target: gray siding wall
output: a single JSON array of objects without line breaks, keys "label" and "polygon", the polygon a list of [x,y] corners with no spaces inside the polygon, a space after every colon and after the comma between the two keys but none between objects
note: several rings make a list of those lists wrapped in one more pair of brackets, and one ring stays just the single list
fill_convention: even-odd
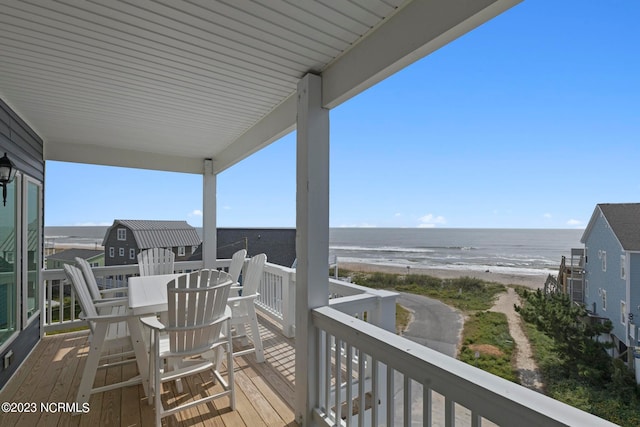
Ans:
[{"label": "gray siding wall", "polygon": [[[613,325],[613,334],[626,344],[626,326],[621,321],[621,301],[626,301],[626,280],[621,278],[621,255],[625,254],[620,244],[605,219],[601,216],[596,219],[594,226],[586,240],[585,245],[588,257],[585,266],[585,276],[588,281],[588,287],[585,300],[588,308],[591,309],[595,306],[596,313],[611,320]],[[606,291],[606,310],[603,306],[603,295],[602,291]],[[606,270],[602,267],[606,256]],[[627,311],[630,309],[627,303]]]},{"label": "gray siding wall", "polygon": [[4,101],[0,99],[0,158],[6,151],[8,156],[16,166],[17,169],[42,182],[44,177],[43,141],[16,113],[12,111]]}]

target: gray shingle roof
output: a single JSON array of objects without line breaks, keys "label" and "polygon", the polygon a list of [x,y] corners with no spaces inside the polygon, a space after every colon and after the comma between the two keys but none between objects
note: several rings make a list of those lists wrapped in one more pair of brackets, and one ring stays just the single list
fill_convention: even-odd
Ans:
[{"label": "gray shingle roof", "polygon": [[115,220],[113,225],[107,230],[103,244],[104,245],[109,234],[114,227],[124,226],[131,230],[133,234],[139,249],[143,249],[159,247],[196,246],[200,244],[201,240],[195,228],[191,226],[185,221],[169,221],[147,220]]},{"label": "gray shingle roof", "polygon": [[624,250],[635,251],[640,251],[640,203],[622,203],[618,204],[597,204],[602,212],[617,238],[621,244]]}]

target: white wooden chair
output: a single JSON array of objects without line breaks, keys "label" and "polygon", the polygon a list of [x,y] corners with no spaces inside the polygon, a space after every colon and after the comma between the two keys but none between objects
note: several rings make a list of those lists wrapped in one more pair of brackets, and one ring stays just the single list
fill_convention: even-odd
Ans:
[{"label": "white wooden chair", "polygon": [[246,249],[241,249],[236,252],[232,255],[232,259],[229,268],[229,274],[234,283],[234,284],[238,284],[240,274],[244,265],[247,253]]},{"label": "white wooden chair", "polygon": [[[251,258],[248,263],[242,286],[233,286],[231,291],[233,296],[229,297],[229,305],[232,311],[232,318],[231,323],[234,330],[233,338],[242,338],[242,343],[245,347],[248,343],[248,337],[246,325],[250,325],[251,333],[252,348],[242,350],[234,352],[234,356],[249,354],[255,351],[257,362],[264,362],[264,353],[263,346],[259,331],[255,303],[256,299],[259,295],[258,290],[267,258],[265,254],[260,254]],[[238,290],[241,290],[241,296],[238,296]]]},{"label": "white wooden chair", "polygon": [[[235,409],[234,371],[230,325],[231,311],[227,304],[229,290],[232,282],[228,273],[211,270],[202,270],[180,276],[167,284],[168,308],[168,320],[166,325],[155,318],[144,318],[141,322],[152,329],[151,349],[152,355],[149,376],[152,380],[150,394],[155,396],[155,407],[156,425],[160,427],[162,418],[221,397],[229,396],[231,410]],[[170,409],[165,409],[162,403],[162,383],[198,374],[207,371],[212,371],[215,380],[220,381],[223,391],[196,399]],[[221,349],[227,351],[227,381],[219,372]],[[165,361],[172,369],[165,369]]]},{"label": "white wooden chair", "polygon": [[[134,351],[133,341],[142,342],[142,335],[139,328],[133,326],[132,322],[139,322],[139,318],[130,314],[126,303],[121,300],[109,300],[102,302],[94,303],[81,270],[74,266],[65,263],[64,268],[67,278],[71,281],[82,310],[82,318],[87,321],[90,329],[89,346],[89,352],[85,364],[76,400],[81,405],[88,402],[91,394],[97,393],[131,385],[142,383],[142,376],[138,375],[127,380],[103,386],[93,388],[94,381],[97,369],[111,367],[143,360],[146,356],[144,349],[137,346]],[[143,367],[138,363],[139,371]],[[135,351],[142,352],[136,355]]]},{"label": "white wooden chair", "polygon": [[147,249],[140,252],[137,257],[139,268],[139,272],[141,276],[168,274],[174,273],[174,266],[175,256],[174,252],[169,249],[159,248],[150,248],[152,249]]},{"label": "white wooden chair", "polygon": [[82,272],[87,286],[91,296],[94,302],[103,301],[106,299],[111,299],[116,298],[115,295],[125,295],[125,297],[119,297],[122,299],[127,299],[126,295],[129,289],[127,287],[123,287],[100,290],[96,279],[90,264],[84,259],[76,256],[75,260],[76,264]]}]

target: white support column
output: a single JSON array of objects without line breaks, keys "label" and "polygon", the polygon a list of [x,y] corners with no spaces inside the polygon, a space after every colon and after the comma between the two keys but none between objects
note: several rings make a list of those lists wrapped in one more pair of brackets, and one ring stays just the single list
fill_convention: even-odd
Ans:
[{"label": "white support column", "polygon": [[202,246],[203,268],[212,269],[216,268],[217,250],[217,227],[216,223],[217,217],[217,205],[216,201],[217,183],[217,177],[213,171],[213,161],[210,159],[205,159],[204,164],[203,187],[203,239]]},{"label": "white support column", "polygon": [[329,111],[321,107],[322,103],[321,95],[322,81],[320,76],[308,74],[298,82],[297,99],[297,201],[296,210],[297,228],[296,241],[297,261],[296,284],[296,358],[295,369],[296,419],[301,426],[309,426],[313,424],[312,411],[318,401],[318,363],[320,355],[317,333],[312,324],[311,309],[327,305],[329,292],[328,281],[329,225]]}]

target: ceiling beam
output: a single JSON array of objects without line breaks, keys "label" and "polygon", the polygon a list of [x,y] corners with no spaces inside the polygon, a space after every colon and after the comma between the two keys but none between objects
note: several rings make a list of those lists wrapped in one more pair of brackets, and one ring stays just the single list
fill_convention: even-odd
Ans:
[{"label": "ceiling beam", "polygon": [[56,142],[47,141],[45,145],[44,160],[51,160],[99,165],[108,165],[121,167],[200,174],[204,172],[203,159],[136,151],[132,150],[108,148],[103,146]]}]

